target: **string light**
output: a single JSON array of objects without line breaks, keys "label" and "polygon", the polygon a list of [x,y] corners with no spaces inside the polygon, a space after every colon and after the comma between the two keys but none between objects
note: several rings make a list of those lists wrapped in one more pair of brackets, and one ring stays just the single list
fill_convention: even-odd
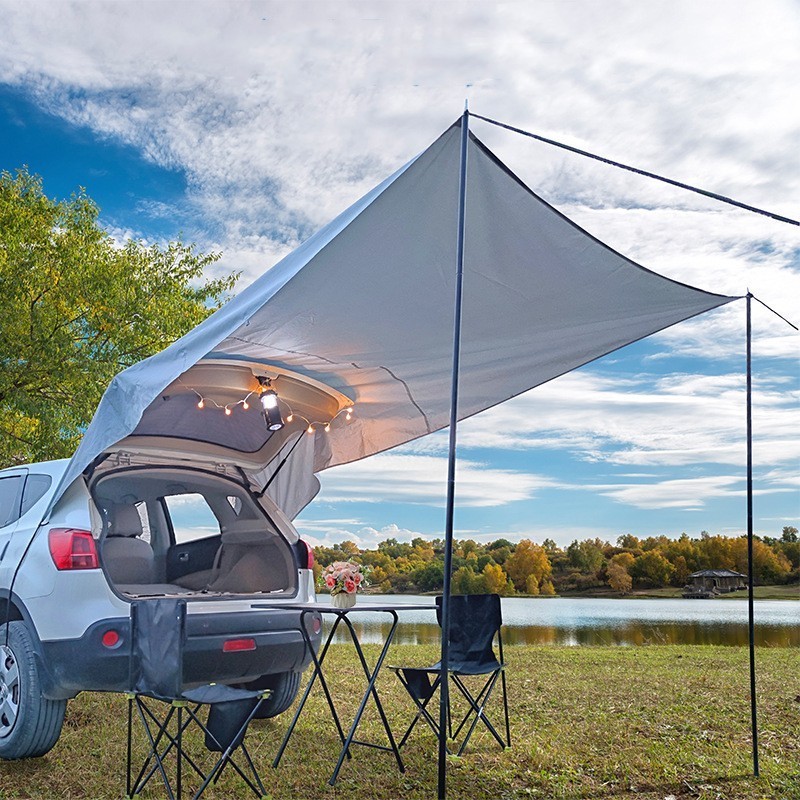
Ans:
[{"label": "string light", "polygon": [[[241,400],[223,405],[212,398],[204,396],[195,388],[182,384],[198,398],[197,408],[203,410],[210,404],[216,409],[223,410],[226,416],[232,416],[232,409],[239,405],[247,412],[251,407],[249,400],[253,394],[258,394],[264,416],[269,430],[276,431],[297,420],[306,423],[306,433],[313,434],[321,427],[326,433],[330,433],[332,429],[332,423],[343,413],[347,422],[351,421],[355,410],[354,405],[343,407],[328,421],[310,420],[302,415],[295,412],[284,398],[280,398],[271,385],[271,379],[264,377],[258,377],[260,385],[258,389],[250,391]],[[281,406],[285,407],[289,412],[284,418],[281,413]]]}]

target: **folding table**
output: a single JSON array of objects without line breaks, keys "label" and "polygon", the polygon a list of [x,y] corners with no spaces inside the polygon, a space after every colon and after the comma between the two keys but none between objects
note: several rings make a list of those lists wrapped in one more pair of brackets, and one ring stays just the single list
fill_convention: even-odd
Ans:
[{"label": "folding table", "polygon": [[[350,749],[352,745],[360,745],[393,753],[400,771],[405,771],[401,756],[390,727],[376,687],[376,682],[387,653],[395,635],[399,620],[398,612],[428,610],[435,612],[437,607],[432,604],[357,604],[350,608],[342,609],[320,603],[280,606],[301,611],[301,630],[312,655],[314,669],[292,720],[273,763],[273,768],[278,766],[315,683],[318,678],[342,743],[337,763],[328,783],[334,785],[345,758],[351,756]],[[337,630],[343,622],[357,653],[368,686],[362,696],[348,733],[345,735],[323,668],[329,647]],[[391,619],[391,625],[373,669],[368,665],[356,630],[350,617],[353,613],[386,615]],[[355,734],[371,696],[374,701],[388,741],[388,746],[356,739]],[[319,613],[336,617],[318,654],[314,650],[305,623],[305,616],[310,613]]]}]

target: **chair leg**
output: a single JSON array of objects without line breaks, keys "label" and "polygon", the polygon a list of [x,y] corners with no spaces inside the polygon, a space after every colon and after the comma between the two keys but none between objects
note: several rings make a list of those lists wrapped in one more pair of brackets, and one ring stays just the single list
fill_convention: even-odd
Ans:
[{"label": "chair leg", "polygon": [[507,693],[505,667],[501,671],[501,687],[503,696],[506,732],[506,746],[510,748],[511,744],[509,713]]},{"label": "chair leg", "polygon": [[[137,710],[150,746],[150,751],[131,789],[131,797],[139,794],[152,776],[157,770],[160,774],[169,800],[176,800],[169,781],[163,762],[163,758],[169,751],[173,745],[172,737],[168,734],[166,729],[174,713],[175,709],[171,707],[163,723],[159,722],[144,704],[140,697],[136,697]],[[147,719],[148,714],[159,728],[157,736],[154,737]],[[158,751],[165,734],[170,742],[163,754]],[[144,777],[151,760],[156,761],[146,777]]]},{"label": "chair leg", "polygon": [[[266,792],[257,770],[243,739],[238,745],[233,746],[247,728],[254,717],[264,698],[261,698],[255,705],[240,728],[236,736],[232,737],[231,744],[222,752],[217,761],[205,777],[200,787],[193,796],[192,800],[198,800],[212,782],[215,783],[229,763],[258,798],[266,797]],[[193,710],[187,709],[192,718],[204,734],[212,739],[219,747],[220,743]],[[253,778],[249,777],[233,759],[233,754],[237,749],[241,751]]]},{"label": "chair leg", "polygon": [[[481,705],[478,704],[468,690],[459,676],[455,674],[453,676],[453,681],[459,689],[464,697],[471,706],[471,711],[467,714],[474,713],[475,717],[468,732],[459,749],[459,755],[462,754],[479,720],[481,720],[503,749],[506,746],[504,741],[484,712],[485,706],[488,701],[497,682],[500,671],[499,669],[490,679]],[[483,695],[483,690],[479,695]]]},{"label": "chair leg", "polygon": [[428,697],[421,699],[417,697],[404,677],[398,670],[397,675],[400,681],[417,707],[417,713],[405,732],[398,744],[398,749],[402,749],[416,725],[420,719],[424,719],[437,737],[439,736],[439,728],[438,724],[427,709],[428,704],[435,695],[441,681],[441,677],[437,677],[431,687]]},{"label": "chair leg", "polygon": [[[481,690],[475,698],[475,701],[478,706],[482,706],[485,701],[485,694],[487,690],[492,682],[492,676],[490,676],[485,683]],[[475,711],[471,708],[470,708],[460,722],[451,738],[457,738],[463,728]],[[460,688],[463,694],[466,689],[465,685]]]}]

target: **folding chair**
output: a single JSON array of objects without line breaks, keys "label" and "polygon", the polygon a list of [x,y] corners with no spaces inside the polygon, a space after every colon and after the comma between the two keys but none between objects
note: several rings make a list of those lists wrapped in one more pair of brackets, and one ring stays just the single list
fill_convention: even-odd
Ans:
[{"label": "folding chair", "polygon": [[[468,710],[454,729],[452,715],[454,708],[452,690],[447,711],[448,738],[456,741],[466,726],[466,732],[457,752],[457,756],[463,753],[480,720],[502,748],[510,747],[511,741],[501,629],[502,621],[500,598],[494,594],[454,596],[450,597],[450,627],[449,674],[455,687],[468,704]],[[427,708],[441,683],[441,661],[432,666],[423,668],[392,666],[402,684],[416,705],[417,713],[397,746],[402,749],[420,718],[424,720],[438,737],[440,724]],[[499,680],[501,688],[505,722],[505,740],[499,733],[486,714],[486,706]],[[468,684],[473,676],[486,676],[477,694]],[[441,627],[441,597],[436,597],[437,619]],[[494,651],[495,635],[498,643],[499,661]]]},{"label": "folding chair", "polygon": [[[188,765],[202,782],[192,798],[199,798],[212,782],[216,783],[226,766],[231,765],[258,798],[266,798],[266,792],[244,741],[246,731],[262,700],[269,696],[269,691],[249,691],[216,684],[209,684],[184,691],[183,682],[186,606],[185,601],[170,598],[134,602],[131,609],[131,654],[130,691],[128,695],[126,800],[130,800],[141,793],[154,775],[160,776],[169,800],[179,800],[182,796],[184,772]],[[209,770],[202,767],[211,759],[187,752],[185,734],[192,724],[200,728],[207,751],[219,754]],[[145,734],[147,753],[137,776],[133,777],[133,731],[135,718],[139,720]],[[175,764],[174,788],[167,769],[169,755]],[[198,713],[203,705],[209,705],[207,722],[202,721]],[[232,758],[238,750],[246,763],[242,769]]]}]

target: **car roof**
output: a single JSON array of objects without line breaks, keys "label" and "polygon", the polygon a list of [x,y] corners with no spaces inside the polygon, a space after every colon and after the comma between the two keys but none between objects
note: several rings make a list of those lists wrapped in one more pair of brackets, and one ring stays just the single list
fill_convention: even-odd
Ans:
[{"label": "car roof", "polygon": [[57,460],[36,462],[24,464],[13,465],[0,470],[0,473],[17,471],[24,469],[32,472],[45,473],[55,477],[60,476],[65,471],[70,459],[59,459]]}]

